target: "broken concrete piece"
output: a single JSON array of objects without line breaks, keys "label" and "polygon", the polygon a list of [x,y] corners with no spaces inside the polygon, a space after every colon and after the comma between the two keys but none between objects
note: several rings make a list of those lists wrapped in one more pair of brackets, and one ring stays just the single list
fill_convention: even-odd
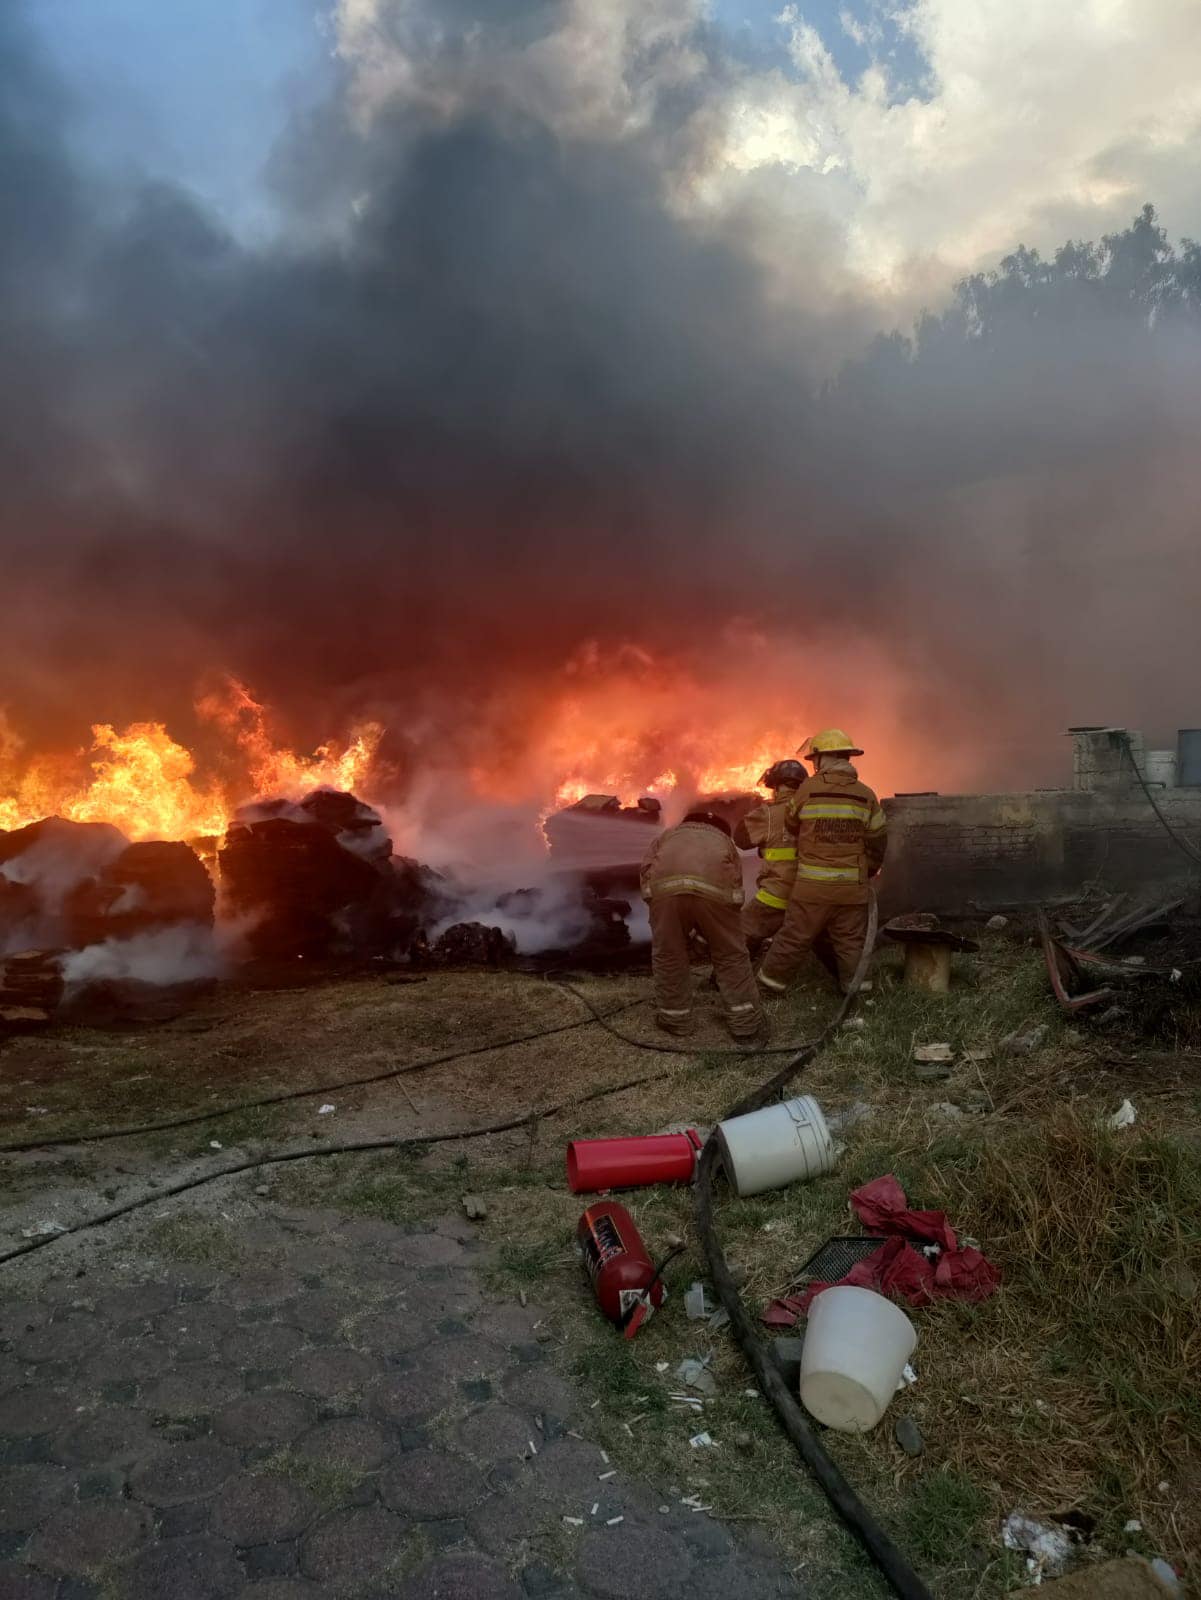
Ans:
[{"label": "broken concrete piece", "polygon": [[1011,1055],[1022,1055],[1031,1054],[1042,1046],[1048,1034],[1047,1024],[1039,1024],[1028,1029],[1015,1031],[1001,1040],[999,1047],[1001,1053]]},{"label": "broken concrete piece", "polygon": [[483,1198],[475,1194],[466,1194],[461,1197],[466,1216],[469,1220],[476,1221],[485,1220],[488,1214],[486,1204]]},{"label": "broken concrete piece", "polygon": [[950,1043],[940,1042],[915,1046],[913,1053],[913,1060],[918,1063],[928,1064],[935,1063],[951,1063],[954,1059],[954,1052]]},{"label": "broken concrete piece", "polygon": [[907,1455],[916,1458],[924,1452],[924,1442],[919,1427],[912,1417],[900,1417],[895,1424],[894,1435],[898,1444]]}]

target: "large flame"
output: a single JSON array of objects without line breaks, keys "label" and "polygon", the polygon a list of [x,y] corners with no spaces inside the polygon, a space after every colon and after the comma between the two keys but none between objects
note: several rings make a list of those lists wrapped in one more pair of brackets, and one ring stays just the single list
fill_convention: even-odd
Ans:
[{"label": "large flame", "polygon": [[119,731],[108,723],[93,724],[91,751],[25,755],[21,741],[0,721],[0,828],[10,830],[55,814],[76,822],[111,822],[131,839],[189,839],[222,834],[236,806],[259,795],[297,797],[321,785],[344,789],[362,787],[383,733],[378,724],[368,723],[354,729],[344,744],[327,743],[306,758],[272,740],[267,712],[243,684],[231,679],[196,703],[197,714],[214,731],[221,745],[221,776],[202,776],[194,753],[178,742],[161,722],[134,722]]},{"label": "large flame", "polygon": [[[559,680],[521,698],[494,705],[479,719],[488,758],[471,768],[472,783],[479,794],[510,804],[533,798],[548,812],[573,803],[588,793],[612,794],[628,805],[640,796],[688,801],[699,796],[754,791],[764,770],[778,760],[792,757],[805,738],[837,717],[855,728],[864,727],[856,712],[870,716],[871,727],[856,736],[870,741],[870,778],[882,793],[896,764],[896,720],[889,715],[889,679],[880,673],[867,695],[857,687],[830,689],[843,675],[824,670],[816,683],[802,643],[769,641],[742,628],[713,639],[707,670],[654,655],[642,645],[606,652],[589,645],[572,657]],[[489,747],[487,728],[503,728],[504,736]]]}]

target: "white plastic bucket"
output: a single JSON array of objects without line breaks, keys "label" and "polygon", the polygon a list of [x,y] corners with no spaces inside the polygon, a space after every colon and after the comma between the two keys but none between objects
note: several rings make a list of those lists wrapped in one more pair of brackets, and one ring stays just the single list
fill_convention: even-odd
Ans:
[{"label": "white plastic bucket", "polygon": [[850,1286],[836,1286],[819,1293],[810,1307],[800,1367],[799,1395],[806,1409],[821,1423],[843,1432],[866,1432],[882,1419],[917,1343],[917,1332],[909,1318],[892,1302],[871,1290]]},{"label": "white plastic bucket", "polygon": [[1173,750],[1152,750],[1146,752],[1143,764],[1144,775],[1148,784],[1171,788],[1176,787],[1177,767],[1177,752]]},{"label": "white plastic bucket", "polygon": [[833,1141],[818,1103],[810,1096],[803,1096],[722,1122],[717,1129],[723,1165],[731,1186],[741,1198],[801,1180],[811,1179],[832,1169],[834,1160]]}]

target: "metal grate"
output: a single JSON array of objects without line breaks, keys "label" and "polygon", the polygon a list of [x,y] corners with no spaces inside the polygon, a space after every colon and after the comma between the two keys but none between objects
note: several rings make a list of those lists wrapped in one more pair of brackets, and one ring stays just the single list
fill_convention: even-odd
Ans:
[{"label": "metal grate", "polygon": [[839,1281],[857,1264],[875,1252],[886,1240],[880,1237],[860,1236],[836,1236],[829,1239],[806,1261],[797,1274],[796,1282],[820,1281],[829,1283]]}]

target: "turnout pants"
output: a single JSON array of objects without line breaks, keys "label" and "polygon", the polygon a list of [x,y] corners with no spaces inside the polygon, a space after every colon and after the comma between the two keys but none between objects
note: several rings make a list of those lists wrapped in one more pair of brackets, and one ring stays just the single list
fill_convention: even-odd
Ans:
[{"label": "turnout pants", "polygon": [[658,1023],[669,1032],[688,1032],[692,1018],[692,984],[689,960],[689,935],[695,930],[707,941],[729,1031],[737,1038],[754,1036],[762,1025],[762,1010],[741,925],[740,908],[691,893],[653,897],[648,904],[652,939],[652,969]]},{"label": "turnout pants", "polygon": [[856,970],[868,924],[868,907],[867,903],[841,904],[798,898],[794,893],[785,914],[782,927],[775,936],[759,972],[759,983],[772,992],[784,992],[804,959],[823,935],[829,936],[840,982],[844,989]]},{"label": "turnout pants", "polygon": [[[768,941],[774,939],[784,922],[787,910],[768,906],[753,898],[744,907],[742,913],[742,929],[750,957],[754,960]],[[813,953],[829,973],[837,980],[840,976],[836,956],[827,930],[823,929],[814,942]]]}]

